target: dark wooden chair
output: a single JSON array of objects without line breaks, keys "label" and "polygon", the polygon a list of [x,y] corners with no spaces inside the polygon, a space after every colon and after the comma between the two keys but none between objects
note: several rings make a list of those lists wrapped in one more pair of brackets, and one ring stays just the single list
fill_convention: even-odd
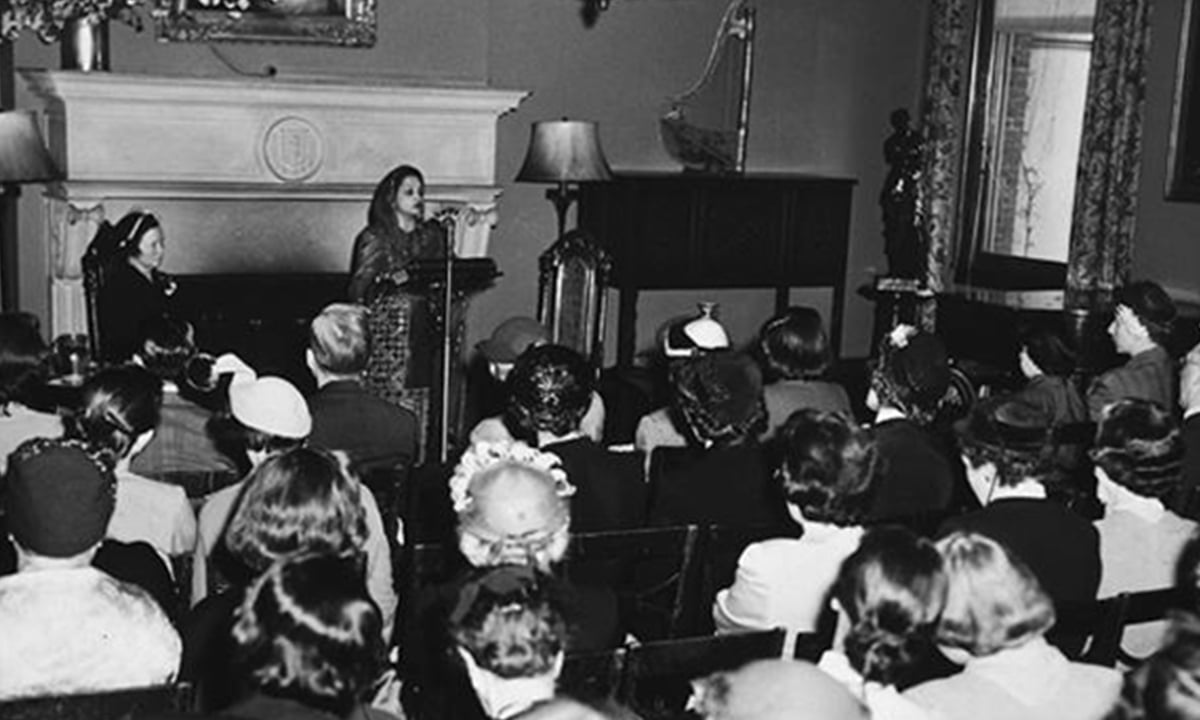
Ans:
[{"label": "dark wooden chair", "polygon": [[684,635],[698,610],[695,606],[701,533],[698,526],[681,526],[578,534],[572,538],[566,569],[568,578],[585,581],[608,578],[617,594],[626,624],[638,637],[657,638],[672,638]]},{"label": "dark wooden chair", "polygon": [[566,656],[558,683],[559,692],[573,698],[586,702],[615,699],[619,693],[626,664],[627,649],[623,647],[610,650],[586,653],[570,654]]},{"label": "dark wooden chair", "polygon": [[733,669],[753,660],[780,657],[785,639],[785,631],[781,629],[765,631],[654,642],[629,648],[621,691],[618,699],[645,720],[655,720],[684,717],[684,707],[690,692],[690,681],[714,672]]},{"label": "dark wooden chair", "polygon": [[1062,650],[1070,659],[1108,667],[1115,667],[1118,657],[1126,612],[1127,596],[1120,595],[1088,602],[1060,604],[1056,609],[1057,623],[1047,634],[1047,639]]},{"label": "dark wooden chair", "polygon": [[1147,623],[1166,620],[1173,610],[1186,610],[1194,607],[1195,595],[1194,591],[1181,587],[1170,587],[1156,590],[1126,593],[1121,596],[1124,600],[1121,606],[1123,612],[1120,621],[1120,632],[1117,637],[1116,659],[1122,664],[1132,667],[1140,664],[1147,658],[1131,655],[1120,643],[1125,629],[1131,626]]},{"label": "dark wooden chair", "polygon": [[[409,463],[405,461],[397,464],[372,467],[357,467],[353,469],[360,480],[372,493],[378,506],[389,546],[393,554],[399,551],[400,544],[397,540],[397,534],[408,498],[407,489],[409,485]],[[405,535],[409,530],[405,527]]]},{"label": "dark wooden chair", "polygon": [[6,720],[124,720],[140,715],[150,714],[185,713],[194,709],[193,701],[194,695],[192,686],[186,683],[176,683],[168,685],[75,695],[47,696],[0,702],[0,716]]}]

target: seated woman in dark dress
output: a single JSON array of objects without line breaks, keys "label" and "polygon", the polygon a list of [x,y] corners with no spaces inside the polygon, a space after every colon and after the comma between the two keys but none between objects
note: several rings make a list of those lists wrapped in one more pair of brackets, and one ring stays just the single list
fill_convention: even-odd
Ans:
[{"label": "seated woman in dark dress", "polygon": [[103,274],[104,278],[98,297],[98,308],[103,360],[118,362],[127,360],[137,351],[144,336],[143,325],[148,320],[169,314],[171,297],[177,289],[174,281],[160,270],[165,254],[163,229],[157,217],[150,213],[136,210],[128,213],[114,226],[106,226],[110,236],[103,241],[116,249]]},{"label": "seated woman in dark dress", "polygon": [[674,408],[690,444],[687,448],[656,448],[651,461],[649,520],[654,525],[690,524],[761,525],[788,522],[780,489],[772,480],[772,473],[758,438],[765,426],[766,416],[762,394],[762,375],[757,365],[746,355],[731,351],[716,351],[687,361],[673,372]]},{"label": "seated woman in dark dress", "polygon": [[961,472],[956,468],[957,458],[951,459],[944,444],[929,428],[950,386],[949,360],[944,346],[937,336],[901,324],[883,339],[878,357],[873,362],[866,404],[875,413],[874,424],[878,449],[886,470],[878,483],[869,519],[874,520],[904,519],[946,510],[952,505]]}]

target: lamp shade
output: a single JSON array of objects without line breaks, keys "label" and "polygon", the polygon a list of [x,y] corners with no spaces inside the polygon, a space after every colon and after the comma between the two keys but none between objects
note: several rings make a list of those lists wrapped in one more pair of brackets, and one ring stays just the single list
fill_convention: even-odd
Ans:
[{"label": "lamp shade", "polygon": [[530,142],[523,165],[516,178],[519,182],[575,182],[609,180],[613,176],[600,146],[596,122],[564,120],[534,122]]},{"label": "lamp shade", "polygon": [[31,182],[56,179],[61,176],[45,146],[43,139],[32,112],[26,111],[0,111],[0,182]]}]

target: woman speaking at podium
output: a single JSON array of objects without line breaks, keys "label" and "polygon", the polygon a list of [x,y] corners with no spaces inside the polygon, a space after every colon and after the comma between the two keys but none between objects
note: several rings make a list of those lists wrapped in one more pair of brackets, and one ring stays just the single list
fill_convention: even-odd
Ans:
[{"label": "woman speaking at podium", "polygon": [[388,173],[376,186],[368,214],[368,224],[355,238],[350,272],[349,297],[370,309],[369,329],[372,346],[365,379],[367,386],[389,401],[407,406],[423,418],[422,399],[409,397],[408,388],[428,388],[433,382],[433,368],[422,362],[410,366],[410,337],[419,338],[418,342],[433,341],[429,335],[433,327],[427,301],[420,295],[406,291],[404,287],[408,280],[407,266],[413,259],[445,257],[446,231],[444,225],[423,219],[425,183],[422,173],[411,165],[401,165]]}]

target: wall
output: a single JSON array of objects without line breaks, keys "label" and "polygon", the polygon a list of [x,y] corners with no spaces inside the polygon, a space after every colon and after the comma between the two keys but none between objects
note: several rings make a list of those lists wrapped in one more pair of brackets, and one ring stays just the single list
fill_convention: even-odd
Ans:
[{"label": "wall", "polygon": [[[701,70],[726,0],[616,0],[593,29],[583,28],[575,0],[380,0],[379,43],[372,50],[224,44],[218,48],[240,67],[254,71],[271,64],[285,75],[329,73],[410,77],[419,82],[485,83],[497,87],[533,90],[534,96],[501,121],[496,176],[505,189],[490,252],[505,274],[495,288],[474,304],[468,325],[468,343],[474,343],[506,316],[536,311],[536,257],[554,238],[554,214],[540,187],[512,183],[527,144],[530,122],[566,115],[599,121],[604,148],[614,169],[674,169],[658,142],[656,120],[667,96],[689,87]],[[851,229],[844,354],[862,355],[868,347],[872,306],[853,292],[883,263],[877,196],[885,170],[881,150],[890,110],[900,106],[916,107],[922,70],[927,4],[926,0],[757,0],[759,29],[748,160],[748,170],[797,171],[858,179]],[[138,35],[122,26],[113,26],[113,71],[122,72],[228,77],[231,73],[204,45],[154,42],[150,32]],[[662,319],[690,311],[698,299],[717,299],[735,340],[746,340],[772,308],[768,292],[733,291],[692,295],[676,293],[650,294],[641,303],[639,328],[650,330]],[[46,249],[22,244],[22,307],[45,313]],[[42,47],[28,34],[17,41],[17,66],[56,67],[57,47]],[[37,188],[28,188],[22,203],[21,239],[38,237]]]},{"label": "wall", "polygon": [[1191,304],[1200,304],[1200,204],[1164,201],[1167,160],[1175,79],[1175,65],[1178,52],[1185,0],[1155,0],[1152,13],[1151,44],[1148,73],[1137,234],[1133,259],[1135,276],[1156,280],[1168,288],[1175,297]]}]

